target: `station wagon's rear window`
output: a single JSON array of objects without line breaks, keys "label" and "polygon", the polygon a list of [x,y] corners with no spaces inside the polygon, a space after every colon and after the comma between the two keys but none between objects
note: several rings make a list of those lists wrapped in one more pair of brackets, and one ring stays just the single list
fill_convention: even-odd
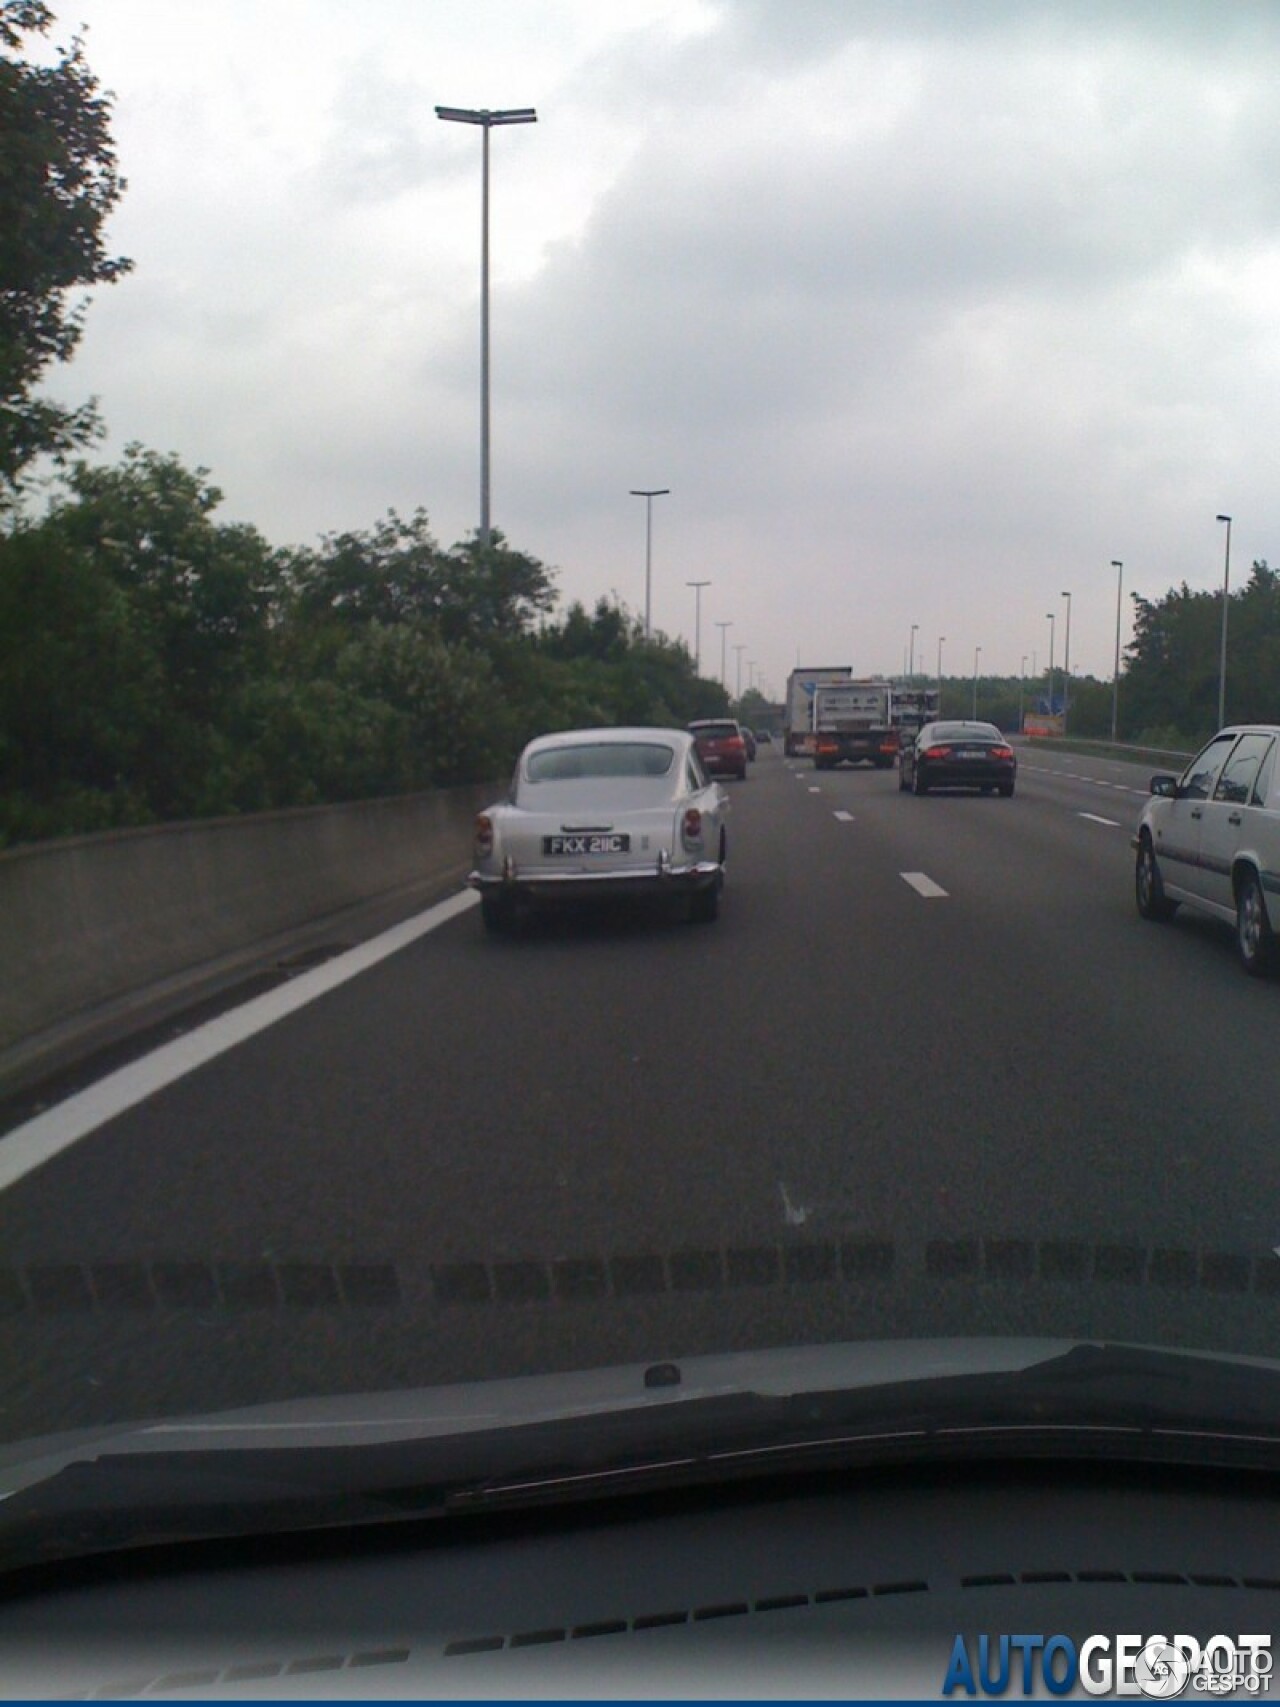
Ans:
[{"label": "station wagon's rear window", "polygon": [[532,755],[526,763],[526,777],[531,782],[624,777],[660,777],[670,772],[675,752],[670,746],[656,743],[599,743],[544,749]]}]

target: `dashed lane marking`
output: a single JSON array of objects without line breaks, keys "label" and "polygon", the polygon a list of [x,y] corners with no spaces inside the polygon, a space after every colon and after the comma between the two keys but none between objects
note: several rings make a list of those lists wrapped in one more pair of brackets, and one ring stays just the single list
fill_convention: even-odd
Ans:
[{"label": "dashed lane marking", "polygon": [[947,898],[948,892],[922,872],[901,872],[900,875],[905,882],[923,898]]},{"label": "dashed lane marking", "polygon": [[1118,821],[1087,812],[1078,812],[1077,816],[1088,821],[1109,827],[1121,827]]},{"label": "dashed lane marking", "polygon": [[854,815],[844,810],[835,810],[833,815],[838,821],[845,822],[854,822]]}]

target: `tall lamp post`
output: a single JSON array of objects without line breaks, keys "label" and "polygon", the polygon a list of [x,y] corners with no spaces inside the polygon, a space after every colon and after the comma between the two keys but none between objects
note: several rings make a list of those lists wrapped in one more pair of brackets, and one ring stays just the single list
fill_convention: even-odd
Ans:
[{"label": "tall lamp post", "polygon": [[499,110],[471,109],[436,106],[435,111],[438,119],[481,126],[483,135],[482,171],[481,340],[481,510],[479,542],[486,549],[491,541],[490,484],[490,346],[489,323],[489,132],[494,127],[537,122],[536,110],[532,108]]},{"label": "tall lamp post", "polygon": [[722,684],[727,694],[726,653],[727,629],[733,625],[732,620],[722,621],[717,620],[716,625],[721,631],[721,680]]},{"label": "tall lamp post", "polygon": [[1018,726],[1020,735],[1023,731],[1025,718],[1025,693],[1026,667],[1027,659],[1025,654],[1021,656],[1020,677],[1019,720]]},{"label": "tall lamp post", "polygon": [[919,628],[919,624],[913,623],[910,628],[910,638],[908,672],[908,683],[912,679],[914,672],[915,650],[915,638]]},{"label": "tall lamp post", "polygon": [[1111,740],[1114,745],[1118,739],[1118,692],[1120,663],[1123,562],[1119,560],[1111,560],[1111,566],[1118,570],[1117,591],[1115,653],[1113,681],[1113,700],[1111,730]]},{"label": "tall lamp post", "polygon": [[1218,728],[1225,727],[1225,691],[1229,602],[1228,601],[1230,564],[1231,516],[1218,514],[1216,521],[1226,524],[1226,536],[1223,603],[1220,656],[1218,712]]},{"label": "tall lamp post", "polygon": [[982,650],[981,646],[976,646],[974,656],[973,701],[973,719],[977,721],[978,703],[978,677],[979,661]]},{"label": "tall lamp post", "polygon": [[1045,613],[1050,623],[1051,640],[1048,673],[1048,705],[1049,715],[1053,716],[1053,687],[1054,665],[1054,645],[1056,617],[1054,612]]},{"label": "tall lamp post", "polygon": [[747,648],[746,643],[739,643],[734,646],[736,657],[736,699],[740,702],[742,695],[741,683],[742,655]]},{"label": "tall lamp post", "polygon": [[711,584],[710,580],[687,581],[685,585],[695,590],[695,676],[700,676],[700,610],[701,592],[703,588]]},{"label": "tall lamp post", "polygon": [[1070,668],[1070,638],[1072,594],[1068,591],[1063,591],[1060,596],[1067,600],[1066,625],[1064,655],[1063,733],[1065,737],[1068,730],[1069,698]]},{"label": "tall lamp post", "polygon": [[646,546],[645,569],[645,613],[644,636],[647,641],[651,636],[651,575],[652,553],[652,501],[655,496],[669,495],[670,489],[630,489],[630,495],[643,497],[646,501]]},{"label": "tall lamp post", "polygon": [[938,717],[942,717],[942,689],[943,685],[942,670],[942,648],[946,637],[941,635],[938,639],[937,654],[938,705]]}]

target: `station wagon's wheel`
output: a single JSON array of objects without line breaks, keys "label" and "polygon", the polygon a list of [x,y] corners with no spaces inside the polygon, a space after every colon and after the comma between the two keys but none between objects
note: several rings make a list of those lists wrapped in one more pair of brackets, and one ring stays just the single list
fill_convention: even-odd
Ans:
[{"label": "station wagon's wheel", "polygon": [[1272,970],[1276,957],[1276,940],[1269,923],[1264,895],[1257,874],[1249,870],[1240,877],[1237,889],[1237,943],[1241,960],[1246,972],[1253,976],[1264,976]]},{"label": "station wagon's wheel", "polygon": [[1135,869],[1135,895],[1138,911],[1144,919],[1161,922],[1171,919],[1177,910],[1178,903],[1170,901],[1164,894],[1163,884],[1155,854],[1149,836],[1144,833],[1140,841]]}]

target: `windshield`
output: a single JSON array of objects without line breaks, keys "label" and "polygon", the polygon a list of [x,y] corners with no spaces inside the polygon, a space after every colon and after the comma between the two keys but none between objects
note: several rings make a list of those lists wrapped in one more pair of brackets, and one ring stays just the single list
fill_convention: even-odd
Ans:
[{"label": "windshield", "polygon": [[338,1400],[791,1347],[1048,1338],[1280,1359],[1280,1165],[1275,1144],[1280,722],[1275,123],[1280,7],[1205,4],[796,5],[790,0],[452,0],[174,5],[171,0],[0,1],[0,604],[0,1443],[266,1403]]}]

